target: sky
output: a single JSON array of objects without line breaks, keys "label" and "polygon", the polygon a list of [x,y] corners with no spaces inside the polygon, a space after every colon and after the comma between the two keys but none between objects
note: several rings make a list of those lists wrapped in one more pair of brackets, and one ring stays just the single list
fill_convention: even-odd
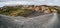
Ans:
[{"label": "sky", "polygon": [[5,5],[21,5],[19,4],[26,5],[55,5],[60,6],[60,0],[0,0],[0,7],[4,6]]}]

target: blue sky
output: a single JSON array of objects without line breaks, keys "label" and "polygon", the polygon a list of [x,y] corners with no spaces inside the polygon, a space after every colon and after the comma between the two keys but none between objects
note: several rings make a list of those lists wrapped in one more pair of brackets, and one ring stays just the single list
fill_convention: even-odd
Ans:
[{"label": "blue sky", "polygon": [[55,5],[60,6],[60,0],[0,0],[0,7],[4,6],[5,5],[20,5],[18,4],[27,5]]}]

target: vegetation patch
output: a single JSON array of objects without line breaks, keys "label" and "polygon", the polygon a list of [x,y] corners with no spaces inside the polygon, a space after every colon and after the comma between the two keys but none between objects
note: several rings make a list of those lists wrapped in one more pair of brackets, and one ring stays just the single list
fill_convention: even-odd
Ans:
[{"label": "vegetation patch", "polygon": [[25,17],[30,15],[32,12],[32,10],[30,9],[24,8],[24,9],[16,7],[12,8],[14,7],[10,7],[6,6],[6,7],[1,10],[0,9],[0,14],[2,14],[12,16],[25,16]]}]

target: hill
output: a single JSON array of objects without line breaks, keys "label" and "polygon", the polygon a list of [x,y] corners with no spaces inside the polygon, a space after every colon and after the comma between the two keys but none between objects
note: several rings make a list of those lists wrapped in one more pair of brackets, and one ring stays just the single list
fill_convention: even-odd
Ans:
[{"label": "hill", "polygon": [[[59,6],[48,6],[48,5],[40,5],[38,6],[38,5],[35,6],[35,5],[16,5],[16,6],[4,6],[0,8],[0,14],[8,15],[8,16],[24,16],[24,17],[30,16],[32,13],[33,15],[35,14],[37,15],[35,12],[37,12],[37,13],[39,14],[39,13],[53,13],[54,12],[60,13],[60,7]],[[38,12],[40,12],[38,13]],[[34,14],[33,13],[34,13]]]}]

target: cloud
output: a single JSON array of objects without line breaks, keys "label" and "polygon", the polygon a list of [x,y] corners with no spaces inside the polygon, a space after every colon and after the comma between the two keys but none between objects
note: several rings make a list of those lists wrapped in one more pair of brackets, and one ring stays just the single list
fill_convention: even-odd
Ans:
[{"label": "cloud", "polygon": [[0,5],[18,5],[22,4],[23,5],[27,5],[31,4],[31,5],[35,4],[35,2],[29,1],[10,1],[6,2],[0,2]]},{"label": "cloud", "polygon": [[46,0],[38,0],[41,1],[48,1]]},{"label": "cloud", "polygon": [[[23,5],[60,5],[60,0],[0,0],[0,1],[3,1],[3,2],[0,2],[0,6],[3,6],[3,5],[19,5],[19,4],[23,4]],[[5,1],[5,2],[4,2]]]},{"label": "cloud", "polygon": [[60,4],[56,3],[55,3],[49,2],[51,3],[46,3],[46,5],[56,6],[60,6]]},{"label": "cloud", "polygon": [[55,5],[52,3],[46,3],[49,5]]},{"label": "cloud", "polygon": [[54,0],[56,2],[60,0]]}]

